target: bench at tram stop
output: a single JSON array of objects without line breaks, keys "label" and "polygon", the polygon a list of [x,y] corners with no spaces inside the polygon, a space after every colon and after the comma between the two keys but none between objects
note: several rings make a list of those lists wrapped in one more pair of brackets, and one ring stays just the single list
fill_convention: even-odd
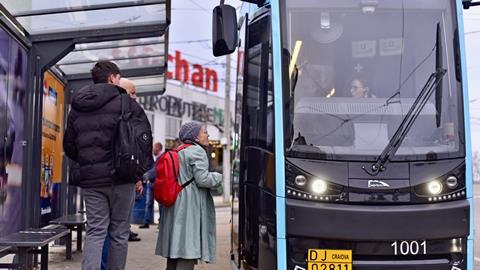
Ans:
[{"label": "bench at tram stop", "polygon": [[[7,246],[0,246],[0,258],[1,258],[11,253],[11,247]],[[12,268],[13,266],[12,264],[2,263],[0,263],[0,269],[3,268]]]},{"label": "bench at tram stop", "polygon": [[41,270],[48,270],[48,261],[49,243],[61,239],[65,239],[66,251],[66,259],[68,260],[72,258],[72,253],[71,230],[61,225],[49,225],[42,228],[33,228],[24,230],[4,236],[0,238],[0,252],[3,256],[7,254],[16,254],[18,259],[16,263],[8,264],[0,264],[0,268],[29,269],[32,267],[32,262],[30,254],[41,255]]},{"label": "bench at tram stop", "polygon": [[74,214],[66,215],[56,219],[50,221],[50,224],[57,225],[62,225],[70,229],[72,235],[76,230],[77,234],[77,251],[82,251],[82,236],[85,225],[86,219],[83,213],[78,213],[80,214]]}]

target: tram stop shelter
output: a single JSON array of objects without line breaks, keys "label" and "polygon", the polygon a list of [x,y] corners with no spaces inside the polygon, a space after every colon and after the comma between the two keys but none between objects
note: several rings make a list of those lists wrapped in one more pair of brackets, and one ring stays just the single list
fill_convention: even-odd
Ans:
[{"label": "tram stop shelter", "polygon": [[[46,124],[42,116],[44,100],[49,97],[44,88],[44,75],[46,71],[56,76],[65,86],[65,101],[63,105],[64,122],[68,112],[69,100],[72,93],[85,85],[92,83],[90,77],[90,70],[98,60],[114,61],[119,67],[123,76],[132,79],[137,86],[137,95],[158,95],[164,93],[166,81],[165,74],[167,62],[164,57],[168,51],[168,27],[170,23],[170,8],[171,0],[106,0],[84,1],[60,0],[1,0],[0,5],[0,29],[27,54],[24,60],[26,76],[24,96],[18,97],[24,100],[23,117],[19,123],[24,126],[22,132],[16,132],[15,142],[19,143],[23,154],[20,161],[21,195],[16,203],[22,207],[16,207],[22,228],[40,228],[41,210],[39,196],[41,189],[40,179],[46,173],[42,159],[42,126]],[[77,189],[68,186],[68,161],[66,157],[62,157],[61,167],[62,175],[61,183],[58,188],[55,210],[63,215],[73,214],[78,210]],[[7,200],[13,200],[13,195],[8,195]],[[6,60],[0,64],[8,65]],[[49,164],[54,167],[59,164]]]}]

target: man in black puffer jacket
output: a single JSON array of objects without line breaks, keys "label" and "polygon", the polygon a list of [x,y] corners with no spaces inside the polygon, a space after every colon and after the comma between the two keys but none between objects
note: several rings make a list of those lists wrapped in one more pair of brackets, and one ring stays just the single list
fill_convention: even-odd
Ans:
[{"label": "man in black puffer jacket", "polygon": [[[94,270],[100,269],[102,249],[107,232],[111,240],[109,251],[109,269],[125,269],[127,255],[129,231],[130,227],[129,218],[134,199],[135,187],[138,192],[142,192],[142,185],[140,180],[137,184],[120,182],[115,177],[113,153],[113,138],[115,134],[117,122],[121,114],[121,95],[127,93],[124,89],[118,86],[120,78],[120,71],[114,63],[103,61],[96,64],[91,71],[92,77],[95,84],[83,88],[74,94],[72,98],[72,109],[69,114],[63,144],[65,152],[69,158],[78,163],[77,173],[72,173],[73,178],[70,182],[83,188],[86,208],[87,220],[86,240],[83,256],[82,269]],[[142,108],[132,99],[128,98],[133,117],[149,123]]]}]

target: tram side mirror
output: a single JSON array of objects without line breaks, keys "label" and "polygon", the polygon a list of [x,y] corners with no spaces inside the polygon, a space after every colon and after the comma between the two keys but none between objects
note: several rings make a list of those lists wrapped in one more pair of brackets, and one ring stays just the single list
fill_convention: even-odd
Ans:
[{"label": "tram side mirror", "polygon": [[480,2],[476,1],[468,0],[462,0],[463,7],[464,9],[468,9],[473,6],[480,6]]},{"label": "tram side mirror", "polygon": [[213,13],[212,29],[213,55],[216,56],[221,56],[233,53],[235,50],[238,43],[238,33],[236,12],[235,8],[229,5],[219,5],[214,8]]}]

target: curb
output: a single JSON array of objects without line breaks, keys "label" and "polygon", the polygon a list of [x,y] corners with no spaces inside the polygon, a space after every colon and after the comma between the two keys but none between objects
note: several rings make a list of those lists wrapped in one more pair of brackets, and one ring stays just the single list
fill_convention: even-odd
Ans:
[{"label": "curb", "polygon": [[230,203],[217,203],[213,206],[215,206],[215,208],[222,208],[231,207]]}]

